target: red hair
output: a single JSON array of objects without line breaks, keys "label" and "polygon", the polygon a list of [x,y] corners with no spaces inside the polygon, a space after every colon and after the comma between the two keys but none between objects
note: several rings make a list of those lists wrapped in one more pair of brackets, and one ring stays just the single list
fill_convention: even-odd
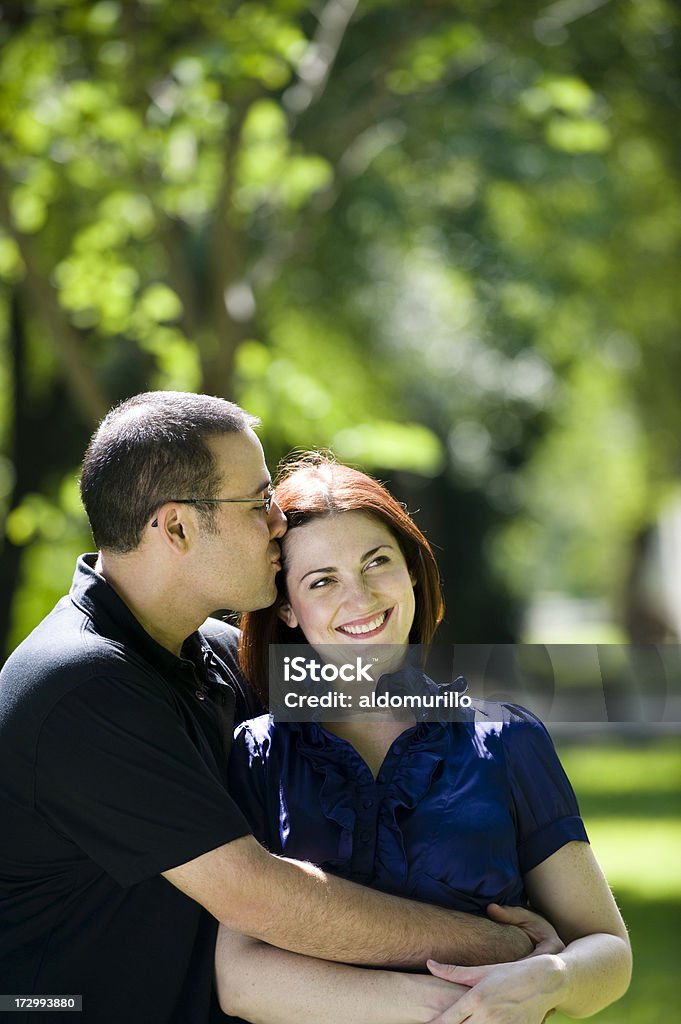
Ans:
[{"label": "red hair", "polygon": [[[429,543],[404,508],[381,483],[366,474],[336,462],[327,455],[310,451],[283,466],[277,477],[274,498],[287,517],[289,530],[302,526],[311,520],[357,510],[372,515],[387,527],[398,542],[415,585],[415,615],[409,639],[412,643],[428,645],[445,613],[439,571]],[[268,701],[269,644],[305,643],[302,631],[288,627],[279,616],[279,609],[286,600],[285,565],[277,579],[278,596],[271,607],[246,613],[242,618],[239,663],[246,677],[266,705]]]}]

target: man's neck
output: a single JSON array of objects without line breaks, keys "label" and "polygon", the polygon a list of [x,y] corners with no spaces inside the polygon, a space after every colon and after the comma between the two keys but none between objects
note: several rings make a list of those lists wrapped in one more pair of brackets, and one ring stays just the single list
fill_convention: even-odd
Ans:
[{"label": "man's neck", "polygon": [[206,616],[192,615],[187,593],[175,593],[176,588],[157,571],[151,569],[146,559],[142,560],[133,553],[129,555],[113,555],[107,552],[100,552],[94,570],[107,580],[143,628],[155,641],[178,657],[185,639],[198,628]]}]

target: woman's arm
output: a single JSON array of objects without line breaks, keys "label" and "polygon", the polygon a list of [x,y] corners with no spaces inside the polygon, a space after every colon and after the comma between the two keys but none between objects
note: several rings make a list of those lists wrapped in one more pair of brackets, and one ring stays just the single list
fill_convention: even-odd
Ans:
[{"label": "woman's arm", "polygon": [[360,968],[299,955],[260,942],[220,926],[216,951],[216,986],[222,1012],[259,1024],[346,1024],[349,1020],[365,1024],[426,1024],[456,1002],[468,989],[429,976]]},{"label": "woman's arm", "polygon": [[[573,1017],[590,1016],[622,996],[627,990],[631,974],[631,951],[626,929],[601,869],[589,845],[581,842],[570,842],[529,872],[525,878],[525,886],[533,907],[552,922],[566,945],[563,953],[533,957],[511,964],[471,968],[428,963],[434,976],[471,986],[469,993],[437,1019],[442,1024],[475,1024],[479,1021],[503,1020],[505,1024],[539,1024],[551,1009],[558,1009]],[[510,909],[494,913],[495,919],[518,923],[518,916],[524,912]]]},{"label": "woman's arm", "polygon": [[590,846],[584,843],[570,843],[528,873],[525,879],[526,890],[532,905],[551,920],[566,945],[566,950],[558,956],[564,965],[560,998],[556,1006],[568,1014],[577,1017],[589,1016],[622,996],[629,986],[632,966],[631,949],[627,931],[605,877]]}]

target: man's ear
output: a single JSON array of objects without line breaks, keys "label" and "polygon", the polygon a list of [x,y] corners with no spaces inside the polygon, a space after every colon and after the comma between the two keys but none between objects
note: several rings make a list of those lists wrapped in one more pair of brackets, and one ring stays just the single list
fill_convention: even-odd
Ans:
[{"label": "man's ear", "polygon": [[187,529],[189,522],[185,519],[184,508],[181,513],[178,507],[167,503],[157,514],[152,524],[166,543],[178,554],[186,554],[189,544],[189,537]]},{"label": "man's ear", "polygon": [[298,621],[289,603],[285,602],[280,605],[277,613],[280,618],[289,628],[293,629],[298,626]]}]

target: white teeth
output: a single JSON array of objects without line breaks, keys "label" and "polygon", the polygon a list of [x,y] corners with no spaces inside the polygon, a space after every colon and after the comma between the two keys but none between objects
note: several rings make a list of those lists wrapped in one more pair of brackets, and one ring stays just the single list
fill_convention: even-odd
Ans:
[{"label": "white teeth", "polygon": [[352,635],[361,635],[372,631],[380,627],[386,619],[387,612],[385,612],[370,622],[362,625],[351,625],[338,627],[340,631],[348,633]]}]

